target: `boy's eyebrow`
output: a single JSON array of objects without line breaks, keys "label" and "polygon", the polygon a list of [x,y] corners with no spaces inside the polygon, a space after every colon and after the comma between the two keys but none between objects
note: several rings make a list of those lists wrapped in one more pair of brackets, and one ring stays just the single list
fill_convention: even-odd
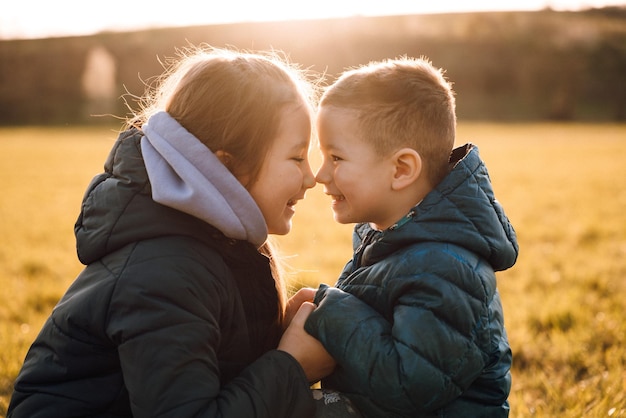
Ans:
[{"label": "boy's eyebrow", "polygon": [[329,152],[333,152],[339,150],[341,150],[341,147],[336,145],[335,143],[333,143],[323,146],[320,143],[319,148],[323,148],[325,150]]}]

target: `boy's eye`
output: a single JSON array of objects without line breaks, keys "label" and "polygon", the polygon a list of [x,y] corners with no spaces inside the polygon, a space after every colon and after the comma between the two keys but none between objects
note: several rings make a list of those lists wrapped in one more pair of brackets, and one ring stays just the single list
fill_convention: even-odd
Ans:
[{"label": "boy's eye", "polygon": [[335,155],[331,155],[331,159],[334,163],[335,162],[343,160],[339,157]]}]

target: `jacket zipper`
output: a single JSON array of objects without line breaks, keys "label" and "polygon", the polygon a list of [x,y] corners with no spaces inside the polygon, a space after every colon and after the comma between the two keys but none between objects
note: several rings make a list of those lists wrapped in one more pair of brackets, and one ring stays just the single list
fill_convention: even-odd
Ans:
[{"label": "jacket zipper", "polygon": [[352,266],[352,271],[354,271],[361,266],[361,262],[363,253],[365,249],[373,240],[378,231],[373,230],[369,230],[366,235],[355,252],[353,265]]}]

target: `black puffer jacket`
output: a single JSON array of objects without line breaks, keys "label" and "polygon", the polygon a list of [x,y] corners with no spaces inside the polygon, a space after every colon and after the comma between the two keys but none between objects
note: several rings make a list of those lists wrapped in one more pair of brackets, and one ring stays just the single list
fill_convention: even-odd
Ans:
[{"label": "black puffer jacket", "polygon": [[305,375],[297,362],[286,353],[274,350],[280,337],[277,294],[267,258],[259,253],[252,244],[228,239],[213,227],[193,217],[154,202],[140,151],[141,132],[134,130],[121,134],[107,161],[104,173],[94,178],[84,198],[81,214],[75,227],[79,257],[87,265],[55,308],[30,350],[16,382],[8,418],[133,416],[138,417],[305,417],[311,414],[313,402]]}]

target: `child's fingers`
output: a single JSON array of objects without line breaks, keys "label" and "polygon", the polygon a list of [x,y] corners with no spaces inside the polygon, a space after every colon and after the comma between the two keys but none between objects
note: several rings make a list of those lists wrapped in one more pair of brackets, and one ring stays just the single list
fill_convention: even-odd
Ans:
[{"label": "child's fingers", "polygon": [[316,307],[316,305],[310,302],[303,302],[298,310],[292,320],[292,324],[297,325],[303,327],[306,320],[311,313]]},{"label": "child's fingers", "polygon": [[312,288],[301,288],[291,297],[290,302],[295,304],[297,306],[306,301],[312,302],[315,296],[317,290]]}]

